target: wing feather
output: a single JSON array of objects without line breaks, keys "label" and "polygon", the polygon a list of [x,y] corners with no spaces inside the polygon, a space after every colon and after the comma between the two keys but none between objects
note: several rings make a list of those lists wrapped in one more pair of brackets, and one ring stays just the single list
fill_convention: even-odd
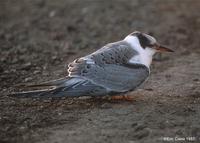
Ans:
[{"label": "wing feather", "polygon": [[[70,77],[71,76],[80,76],[85,78],[96,84],[101,86],[112,92],[124,92],[128,91],[133,90],[146,80],[146,79],[149,75],[149,70],[145,65],[134,63],[136,64],[129,63],[128,61],[134,56],[138,54],[138,53],[131,48],[130,45],[123,41],[118,42],[109,44],[97,51],[87,56],[74,61],[74,62],[69,65],[69,69],[68,69]],[[87,59],[93,60],[95,64],[88,63],[87,64]]]}]

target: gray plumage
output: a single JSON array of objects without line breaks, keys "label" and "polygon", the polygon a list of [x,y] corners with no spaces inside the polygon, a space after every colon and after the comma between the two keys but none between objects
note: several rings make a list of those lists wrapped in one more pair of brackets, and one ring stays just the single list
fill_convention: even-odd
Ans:
[{"label": "gray plumage", "polygon": [[[91,54],[81,58],[77,59],[68,65],[68,69],[69,75],[65,78],[60,80],[48,82],[37,85],[30,85],[33,87],[49,87],[45,90],[15,93],[11,96],[30,97],[60,97],[67,96],[71,97],[84,96],[98,96],[118,94],[134,90],[137,87],[144,82],[149,75],[149,68],[142,64],[133,63],[129,63],[129,60],[134,56],[138,55],[137,51],[134,50],[127,42],[123,41],[108,44],[95,52]],[[50,87],[55,87],[52,89],[48,89]]]},{"label": "gray plumage", "polygon": [[[69,72],[71,77],[76,77],[78,76],[83,77],[91,81],[96,84],[101,86],[105,88],[109,91],[121,92],[125,92],[135,88],[139,85],[148,77],[149,73],[149,69],[145,66],[141,64],[136,64],[129,63],[130,58],[137,54],[137,52],[132,49],[129,44],[123,41],[122,41],[114,43],[110,44],[109,44],[104,47],[101,49],[85,57],[76,60],[72,63],[69,66]],[[86,62],[88,61],[83,59],[85,58],[87,59],[91,59],[96,62],[94,63],[96,64],[91,64]]]}]

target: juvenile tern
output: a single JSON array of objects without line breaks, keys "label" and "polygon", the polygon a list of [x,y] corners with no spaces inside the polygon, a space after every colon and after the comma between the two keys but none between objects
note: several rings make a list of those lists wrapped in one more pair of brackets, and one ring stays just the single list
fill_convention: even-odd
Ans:
[{"label": "juvenile tern", "polygon": [[68,65],[68,76],[61,79],[56,80],[42,83],[37,85],[30,85],[26,87],[42,87],[42,90],[35,90],[15,93],[11,96],[22,97],[69,97],[92,96],[120,95],[130,91],[134,90],[144,82],[149,77],[150,71],[150,67],[152,60],[153,55],[157,52],[173,52],[172,50],[160,45],[155,38],[147,34],[137,31],[135,31],[127,36],[122,40],[113,43],[109,43],[93,53],[77,59]]}]

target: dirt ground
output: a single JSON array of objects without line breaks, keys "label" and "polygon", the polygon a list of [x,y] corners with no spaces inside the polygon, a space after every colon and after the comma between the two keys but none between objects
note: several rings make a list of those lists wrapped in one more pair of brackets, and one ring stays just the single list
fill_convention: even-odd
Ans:
[{"label": "dirt ground", "polygon": [[[116,143],[130,143],[185,142],[200,142],[200,39],[200,0],[194,0],[103,0],[87,0],[83,1],[79,0],[1,0],[0,3],[0,143],[7,143],[80,143],[84,142],[91,143],[99,143],[103,142]],[[107,43],[117,41],[123,38],[134,30],[150,33],[156,37],[160,42],[177,51],[172,54],[161,55],[161,60],[154,62],[151,68],[151,75],[148,81],[139,89],[128,94],[134,96],[134,101],[130,102],[124,101],[111,101],[103,99],[78,98],[72,99],[24,99],[12,98],[5,95],[17,90],[14,85],[20,83],[37,83],[65,76],[67,74],[66,65],[75,58],[82,56],[99,48]],[[185,141],[177,141],[177,139],[185,139]]]}]

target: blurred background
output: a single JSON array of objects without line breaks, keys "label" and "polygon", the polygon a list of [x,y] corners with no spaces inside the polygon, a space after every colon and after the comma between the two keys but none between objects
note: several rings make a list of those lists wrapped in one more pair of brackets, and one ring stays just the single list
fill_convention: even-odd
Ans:
[{"label": "blurred background", "polygon": [[[141,142],[158,142],[165,137],[173,137],[177,136],[184,137],[190,136],[199,137],[200,133],[200,111],[199,107],[200,87],[200,16],[200,0],[194,0],[108,0],[55,0],[1,0],[0,3],[0,142],[67,142],[132,142],[136,141]],[[161,55],[161,58],[151,66],[152,74],[149,80],[142,88],[135,92],[129,93],[135,96],[135,102],[131,103],[124,102],[114,103],[109,101],[88,99],[84,100],[78,99],[52,100],[22,99],[16,99],[5,96],[17,89],[13,86],[20,83],[37,83],[48,80],[59,78],[67,75],[67,69],[66,65],[78,57],[83,56],[96,50],[109,42],[114,42],[122,39],[127,35],[135,30],[152,34],[161,43],[175,50],[174,54]]]}]

